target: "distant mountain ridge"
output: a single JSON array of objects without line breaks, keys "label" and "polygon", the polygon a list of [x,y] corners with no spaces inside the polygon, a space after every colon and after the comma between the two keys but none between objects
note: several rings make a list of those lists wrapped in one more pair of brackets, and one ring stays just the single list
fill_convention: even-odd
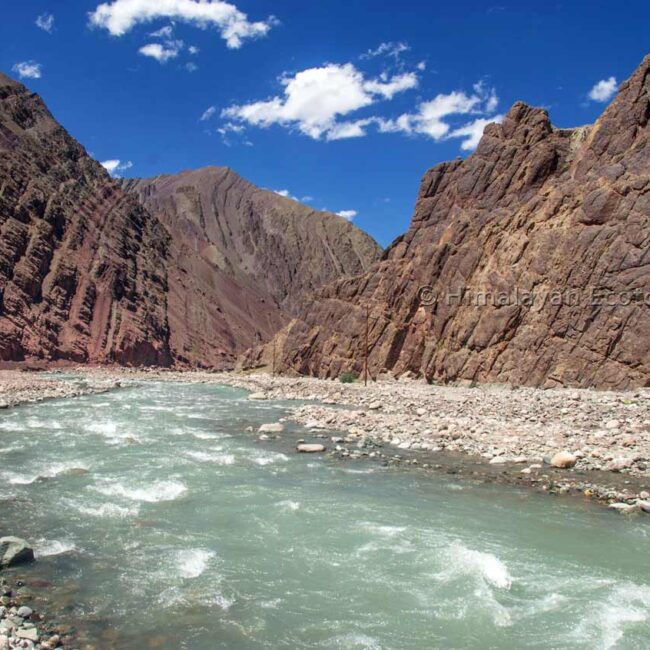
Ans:
[{"label": "distant mountain ridge", "polygon": [[[500,125],[488,125],[475,152],[466,159],[439,164],[424,175],[409,231],[395,241],[367,273],[328,284],[275,339],[279,365],[283,370],[332,378],[345,371],[363,372],[366,316],[369,327],[369,366],[372,376],[389,371],[398,376],[408,371],[432,381],[508,382],[550,387],[562,385],[613,388],[650,385],[650,205],[650,55],[646,57],[630,79],[622,84],[617,97],[593,126],[570,129],[553,128],[546,111],[516,102]],[[269,346],[250,351],[242,361],[243,368],[269,364]],[[541,299],[568,291],[578,295],[581,301]],[[532,306],[515,297],[515,291],[539,296]],[[486,298],[497,294],[509,296],[503,303]],[[480,303],[458,297],[479,296]]]},{"label": "distant mountain ridge", "polygon": [[0,76],[0,361],[65,360],[78,362],[231,367],[238,354],[253,344],[265,341],[286,322],[297,301],[340,275],[363,272],[381,253],[372,239],[340,217],[312,209],[256,187],[226,168],[209,168],[147,180],[115,181],[54,119],[39,96],[4,74]]}]

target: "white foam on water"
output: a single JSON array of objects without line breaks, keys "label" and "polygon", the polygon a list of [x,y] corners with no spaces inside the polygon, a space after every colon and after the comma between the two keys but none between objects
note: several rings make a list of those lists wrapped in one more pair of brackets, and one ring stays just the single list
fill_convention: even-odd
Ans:
[{"label": "white foam on water", "polygon": [[408,529],[406,527],[380,524],[372,522],[360,522],[359,525],[362,529],[385,538],[392,538],[402,534]]},{"label": "white foam on water", "polygon": [[226,612],[230,609],[235,602],[235,599],[231,598],[227,598],[222,592],[216,591],[209,595],[205,599],[205,603],[209,605],[216,605],[221,609]]},{"label": "white foam on water", "polygon": [[354,633],[347,634],[331,638],[323,642],[322,646],[337,648],[344,650],[382,650],[382,646],[378,640],[365,634]]},{"label": "white foam on water", "polygon": [[68,540],[45,540],[36,544],[34,549],[36,557],[40,557],[55,556],[78,550],[77,549],[76,545],[72,542]]},{"label": "white foam on water", "polygon": [[341,468],[344,473],[351,474],[365,475],[375,473],[376,469],[371,467],[363,469],[345,468]]},{"label": "white foam on water", "polygon": [[277,503],[276,505],[280,508],[285,511],[293,512],[297,512],[301,506],[300,502],[289,500],[284,500]]},{"label": "white foam on water", "polygon": [[251,456],[251,460],[258,465],[263,466],[280,462],[287,462],[290,458],[285,454],[277,452],[260,452]]},{"label": "white foam on water", "polygon": [[175,500],[187,492],[187,488],[185,484],[176,480],[164,480],[151,483],[150,485],[137,487],[117,482],[93,486],[94,490],[106,496],[116,496],[135,501],[139,501],[151,503]]},{"label": "white foam on water", "polygon": [[626,582],[614,586],[605,599],[599,602],[593,603],[588,613],[573,632],[572,636],[577,639],[588,639],[591,647],[601,650],[607,650],[620,647],[619,643],[624,639],[627,628],[636,626],[646,628],[650,615],[650,586],[642,585]]},{"label": "white foam on water", "polygon": [[223,434],[215,433],[206,433],[202,431],[191,431],[192,435],[198,440],[219,440],[219,438],[223,438],[224,436]]},{"label": "white foam on water", "polygon": [[231,465],[235,463],[235,457],[233,454],[223,453],[218,450],[213,451],[189,451],[185,452],[185,456],[197,461],[213,463],[220,465]]},{"label": "white foam on water", "polygon": [[11,485],[30,485],[41,479],[51,479],[66,474],[75,470],[80,470],[86,472],[90,469],[86,464],[76,461],[67,461],[69,462],[55,463],[47,466],[29,474],[21,474],[9,471],[2,472],[0,476]]},{"label": "white foam on water", "polygon": [[105,518],[125,518],[139,515],[139,506],[137,505],[127,507],[118,505],[114,503],[106,503],[94,506],[72,502],[69,504],[81,514],[94,517]]},{"label": "white foam on water", "polygon": [[180,576],[185,579],[191,579],[199,577],[207,568],[211,559],[216,555],[214,551],[203,549],[190,549],[178,551],[176,555],[177,559],[177,565]]},{"label": "white foam on water", "polygon": [[481,579],[486,583],[499,589],[509,590],[512,584],[512,579],[505,564],[494,554],[470,549],[458,541],[452,543],[446,551],[447,567],[438,577],[444,580],[455,579],[463,575]]}]

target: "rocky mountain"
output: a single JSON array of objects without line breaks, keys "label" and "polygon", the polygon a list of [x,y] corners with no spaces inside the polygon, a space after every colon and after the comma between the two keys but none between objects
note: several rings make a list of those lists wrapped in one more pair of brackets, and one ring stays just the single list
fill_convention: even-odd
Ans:
[{"label": "rocky mountain", "polygon": [[0,361],[37,358],[122,363],[167,364],[171,362],[167,313],[167,258],[170,239],[166,229],[116,183],[54,119],[38,96],[8,77],[0,73]]},{"label": "rocky mountain", "polygon": [[39,97],[5,75],[0,77],[0,361],[36,359],[88,362],[229,367],[244,349],[268,339],[287,322],[294,305],[324,284],[344,275],[364,272],[381,254],[376,242],[345,220],[330,213],[323,213],[254,186],[226,168],[210,168],[152,179],[117,182],[56,122]]},{"label": "rocky mountain", "polygon": [[[433,381],[457,380],[518,383],[542,386],[626,387],[650,385],[650,195],[650,59],[648,55],[595,125],[572,129],[554,128],[546,111],[516,102],[500,125],[489,124],[476,151],[466,159],[440,164],[425,173],[409,230],[389,247],[381,261],[360,277],[346,278],[326,286],[276,338],[283,369],[332,378],[345,370],[363,371],[366,317],[368,313],[369,365],[372,377],[388,370],[397,375],[410,371]],[[256,348],[245,357],[245,367],[268,363],[268,348]]]},{"label": "rocky mountain", "polygon": [[270,296],[285,311],[293,311],[298,302],[310,297],[317,288],[340,277],[362,273],[381,256],[381,249],[371,237],[346,220],[332,213],[319,211],[270,191],[258,188],[227,167],[208,167],[173,175],[165,175],[150,179],[124,180],[124,187],[137,195],[146,208],[160,219],[172,234],[174,241],[197,251],[204,260],[244,285],[252,284],[257,290]]},{"label": "rocky mountain", "polygon": [[[150,179],[131,179],[123,181],[123,187],[136,196],[143,205],[164,224],[171,236],[170,255],[175,272],[169,274],[171,347],[174,358],[180,362],[218,366],[225,359],[230,365],[239,353],[261,341],[266,341],[289,320],[289,316],[299,301],[309,297],[324,284],[343,276],[361,273],[379,258],[381,251],[374,240],[344,219],[331,213],[315,211],[307,206],[255,186],[225,167],[209,167],[173,175],[165,175]],[[214,327],[221,330],[215,346]]]}]

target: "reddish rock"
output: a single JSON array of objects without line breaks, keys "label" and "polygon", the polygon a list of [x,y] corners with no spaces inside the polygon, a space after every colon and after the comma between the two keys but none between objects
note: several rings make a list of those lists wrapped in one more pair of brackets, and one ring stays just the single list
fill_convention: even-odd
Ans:
[{"label": "reddish rock", "polygon": [[53,118],[39,97],[8,77],[0,73],[0,360],[46,359],[143,364],[168,364],[171,360],[168,344],[169,330],[166,313],[168,234],[163,226],[119,186]]},{"label": "reddish rock", "polygon": [[312,296],[317,288],[342,276],[361,273],[377,260],[381,252],[374,240],[344,219],[327,212],[319,212],[299,203],[253,185],[226,167],[209,167],[150,179],[130,179],[122,182],[167,228],[171,236],[169,286],[170,347],[175,360],[192,365],[230,366],[241,352],[261,341],[266,341],[287,322],[298,301]]},{"label": "reddish rock", "polygon": [[[545,110],[515,103],[501,125],[489,124],[474,155],[438,165],[425,174],[410,227],[366,274],[327,285],[277,337],[278,366],[286,370],[332,378],[347,370],[363,372],[365,315],[369,309],[369,368],[373,377],[388,369],[397,375],[410,371],[429,380],[508,382],[542,386],[570,385],[615,388],[650,385],[650,139],[650,55],[621,87],[618,96],[593,126],[573,129],[554,129]],[[247,367],[269,362],[269,346],[248,352],[242,363]]]}]

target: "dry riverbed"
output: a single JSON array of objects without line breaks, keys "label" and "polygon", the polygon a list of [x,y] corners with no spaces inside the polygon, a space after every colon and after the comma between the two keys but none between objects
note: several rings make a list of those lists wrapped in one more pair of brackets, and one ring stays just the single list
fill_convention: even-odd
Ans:
[{"label": "dry riverbed", "polygon": [[288,418],[307,427],[313,434],[310,441],[325,443],[329,454],[348,460],[368,458],[387,464],[414,465],[427,469],[537,488],[555,494],[580,494],[614,505],[620,512],[637,512],[650,508],[650,389],[614,392],[571,389],[542,390],[533,388],[484,385],[473,387],[431,385],[414,380],[346,384],[309,378],[273,377],[263,374],[119,370],[119,374],[102,370],[86,370],[90,377],[109,377],[110,382],[124,378],[218,383],[248,389],[252,397],[302,402],[290,410]]},{"label": "dry riverbed", "polygon": [[68,398],[111,390],[119,385],[118,381],[105,377],[91,377],[87,380],[74,381],[61,379],[53,379],[42,376],[40,372],[35,372],[16,370],[0,370],[0,409],[4,409],[25,403],[38,402],[55,398]]}]

